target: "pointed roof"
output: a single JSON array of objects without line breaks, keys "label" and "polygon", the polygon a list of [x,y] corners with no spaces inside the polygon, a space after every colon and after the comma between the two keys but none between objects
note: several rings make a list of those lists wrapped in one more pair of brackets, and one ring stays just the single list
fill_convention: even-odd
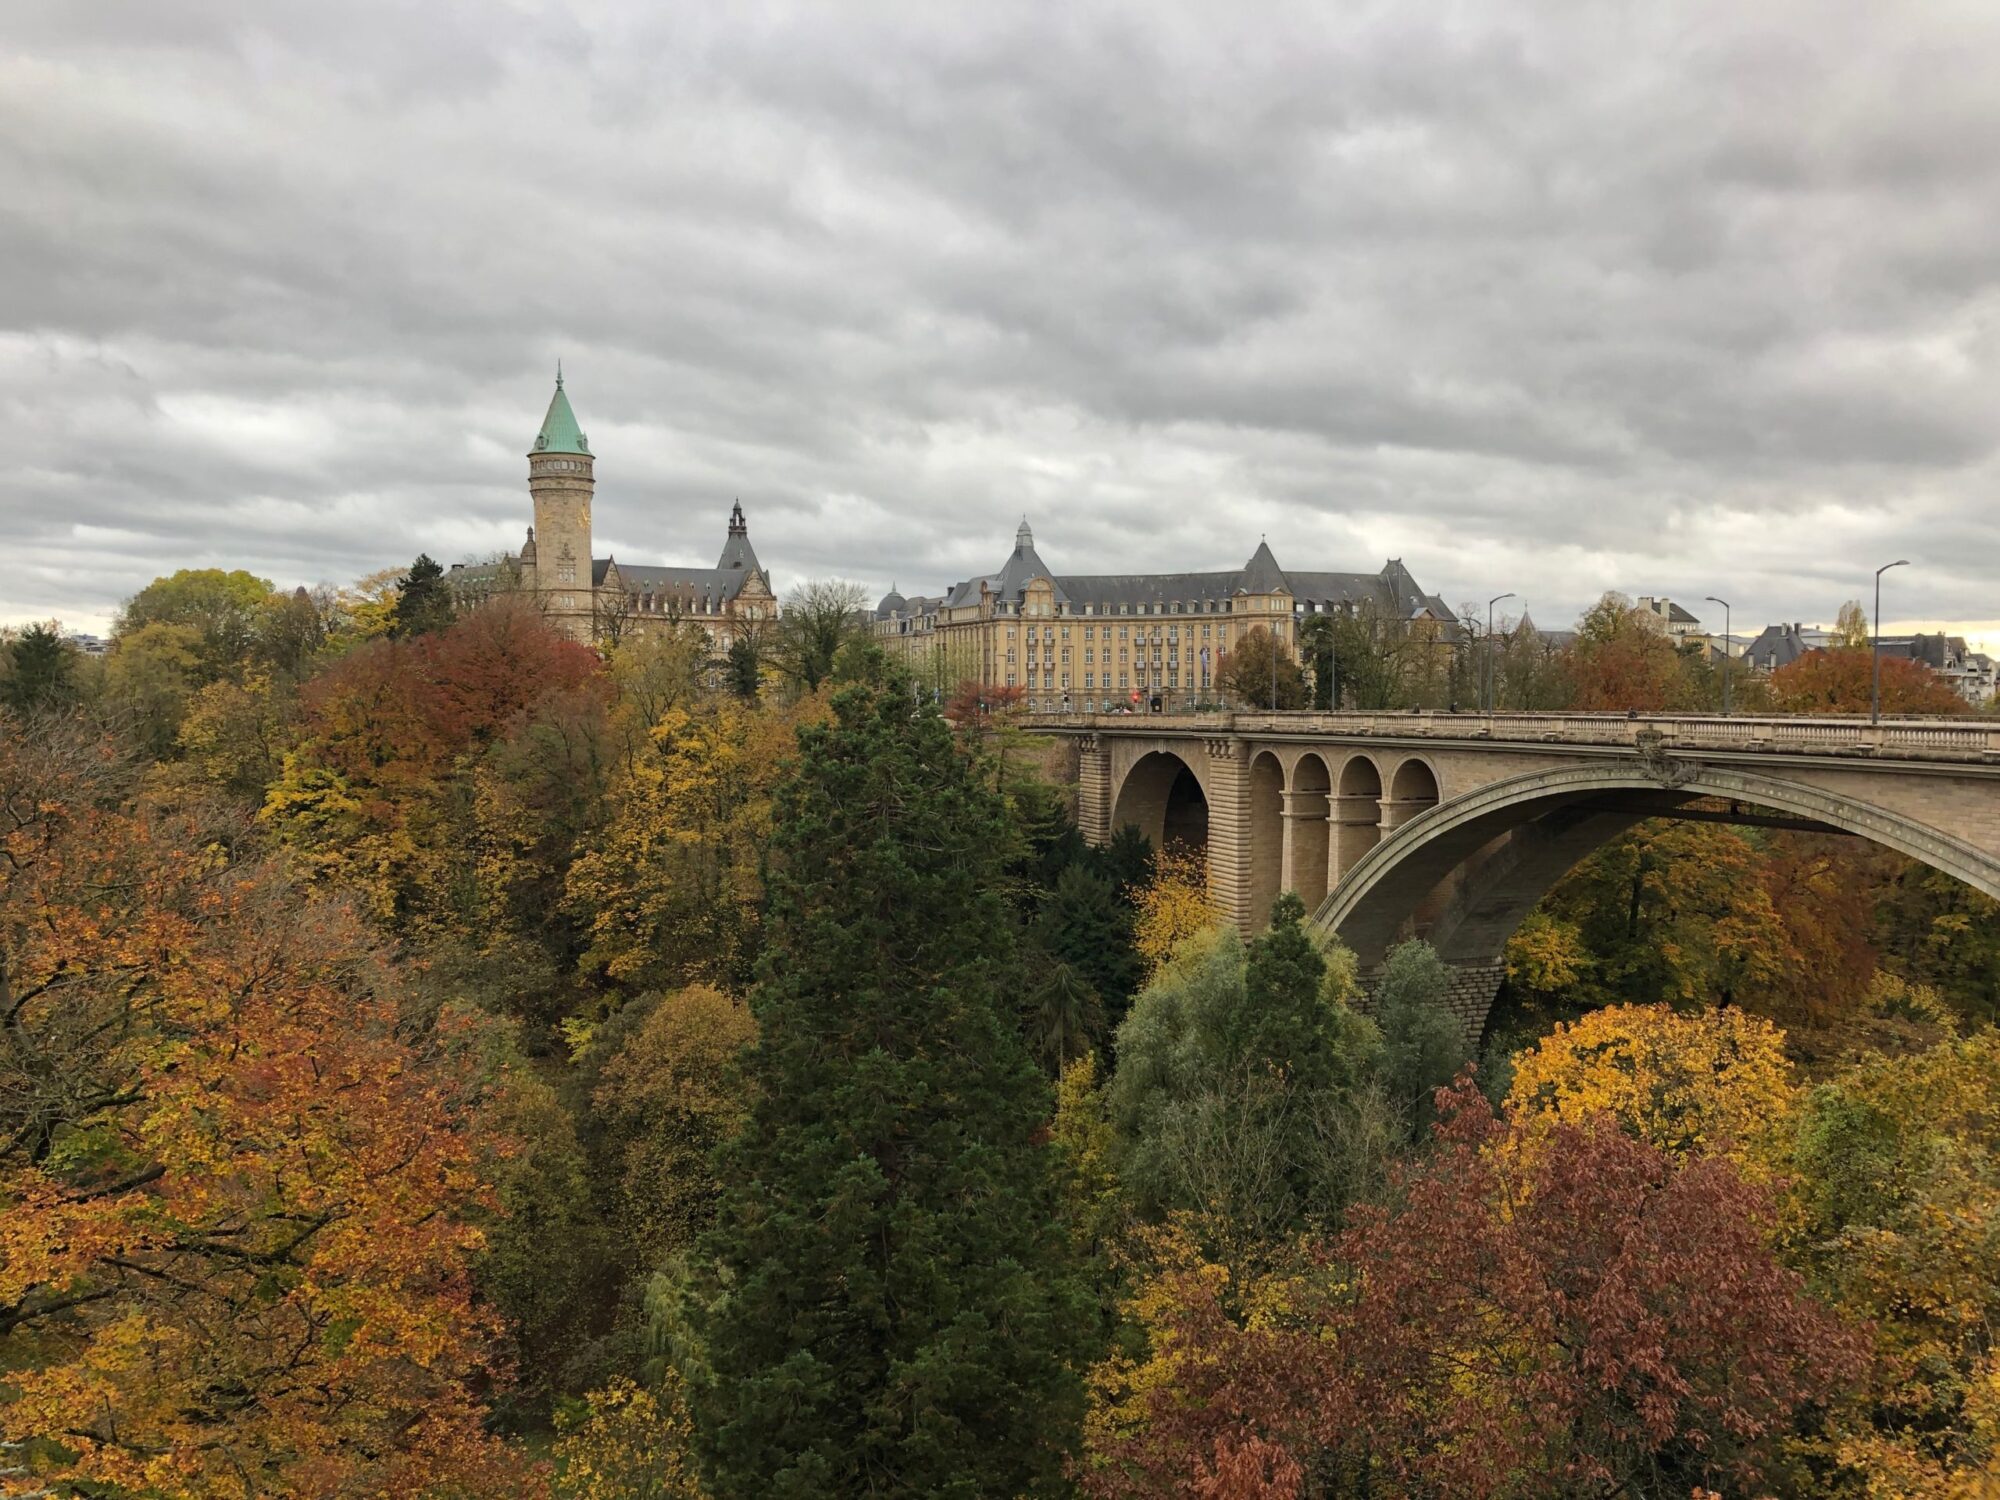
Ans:
[{"label": "pointed roof", "polygon": [[1249,594],[1269,594],[1289,591],[1290,587],[1283,570],[1279,566],[1266,541],[1260,538],[1260,544],[1245,566],[1239,586],[1242,592]]},{"label": "pointed roof", "polygon": [[717,565],[718,570],[726,573],[761,574],[762,569],[747,534],[747,523],[739,500],[733,504],[728,526],[726,542]]},{"label": "pointed roof", "polygon": [[589,455],[590,451],[584,434],[579,427],[565,392],[561,371],[558,366],[555,391],[543,423],[533,445],[533,453],[548,453]]}]

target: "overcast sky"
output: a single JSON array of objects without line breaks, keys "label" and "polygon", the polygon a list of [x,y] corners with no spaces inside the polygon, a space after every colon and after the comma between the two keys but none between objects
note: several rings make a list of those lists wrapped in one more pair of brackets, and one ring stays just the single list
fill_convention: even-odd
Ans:
[{"label": "overcast sky", "polygon": [[596,549],[633,562],[712,563],[735,496],[779,589],[827,575],[923,593],[1001,564],[1023,513],[1058,572],[1235,567],[1266,534],[1284,566],[1371,570],[1394,555],[1453,604],[1514,590],[1542,624],[1566,624],[1602,590],[1732,598],[1738,632],[1771,619],[1827,620],[1893,557],[1887,620],[1943,622],[2000,642],[2000,4],[1843,3],[1245,4],[807,6],[445,0],[7,0],[0,38],[0,616],[98,628],[148,578],[184,565],[246,566],[283,586],[516,547],[530,518],[524,463],[559,359],[598,462]]}]

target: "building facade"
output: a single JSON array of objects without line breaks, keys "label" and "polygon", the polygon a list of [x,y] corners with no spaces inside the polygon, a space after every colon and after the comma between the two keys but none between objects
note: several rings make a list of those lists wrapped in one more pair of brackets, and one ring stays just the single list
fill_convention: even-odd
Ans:
[{"label": "building facade", "polygon": [[1287,572],[1264,541],[1238,570],[1164,574],[1058,575],[1041,559],[1024,518],[1011,553],[996,573],[962,581],[940,596],[907,598],[892,589],[873,611],[872,630],[878,644],[942,696],[967,683],[1016,691],[1034,712],[1190,709],[1220,701],[1218,679],[1229,654],[1252,630],[1267,630],[1294,653],[1303,621],[1314,613],[1372,611],[1388,619],[1433,621],[1449,630],[1453,615],[1438,597],[1424,593],[1400,561],[1391,560],[1377,573]]},{"label": "building facade", "polygon": [[575,640],[605,644],[686,621],[702,626],[718,651],[726,650],[738,634],[777,618],[780,608],[768,575],[755,556],[740,502],[732,507],[722,551],[713,569],[622,564],[613,557],[593,557],[592,520],[595,457],[574,415],[560,373],[543,423],[527,456],[533,519],[521,550],[492,564],[454,565],[448,576],[456,595],[470,603],[498,592],[523,592],[534,598],[548,619]]}]

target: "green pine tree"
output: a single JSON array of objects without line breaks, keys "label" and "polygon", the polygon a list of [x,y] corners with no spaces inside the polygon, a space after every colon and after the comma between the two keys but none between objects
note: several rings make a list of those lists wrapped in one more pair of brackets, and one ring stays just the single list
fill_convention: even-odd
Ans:
[{"label": "green pine tree", "polygon": [[762,675],[762,646],[754,631],[744,631],[735,635],[728,649],[724,671],[724,679],[728,690],[746,701],[755,702],[759,697]]},{"label": "green pine tree", "polygon": [[35,624],[26,628],[19,637],[6,645],[11,671],[0,682],[0,701],[21,712],[64,707],[75,698],[74,672],[76,652],[51,625]]},{"label": "green pine tree", "polygon": [[391,634],[402,639],[442,630],[451,623],[455,612],[454,600],[443,578],[444,569],[426,554],[420,554],[403,580],[392,615]]},{"label": "green pine tree", "polygon": [[777,794],[767,889],[767,950],[753,1003],[761,1035],[747,1065],[756,1103],[745,1131],[718,1155],[724,1193],[689,1313],[703,1359],[691,1373],[702,1463],[717,1499],[804,1500],[808,1497],[1028,1496],[1063,1492],[1062,1459],[1079,1423],[1081,1341],[1091,1321],[1058,1214],[1055,1152],[1041,1143],[1052,1100],[1004,1012],[995,977],[1014,971],[1013,918],[999,889],[1007,840],[1005,805],[932,707],[914,708],[904,682],[851,687],[834,699],[834,722],[801,730],[797,768]]},{"label": "green pine tree", "polygon": [[1130,903],[1121,899],[1110,881],[1080,863],[1063,867],[1034,927],[1037,943],[1049,957],[1073,969],[1103,1004],[1102,1029],[1092,1039],[1092,1045],[1101,1050],[1127,1011],[1132,996],[1144,977],[1144,966],[1134,946],[1134,912]]}]

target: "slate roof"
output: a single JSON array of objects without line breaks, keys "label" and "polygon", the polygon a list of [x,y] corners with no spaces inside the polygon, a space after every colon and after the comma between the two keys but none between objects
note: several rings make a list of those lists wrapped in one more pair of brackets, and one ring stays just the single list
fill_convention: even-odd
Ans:
[{"label": "slate roof", "polygon": [[[1028,583],[1037,576],[1050,578],[1057,603],[1098,613],[1113,613],[1143,605],[1174,607],[1201,612],[1244,594],[1288,593],[1309,611],[1374,605],[1393,617],[1408,619],[1427,612],[1448,623],[1455,617],[1440,597],[1423,593],[1400,560],[1390,560],[1378,573],[1286,572],[1263,540],[1242,568],[1222,571],[1149,574],[1069,575],[1051,571],[1036,552],[1030,527],[1025,519],[1017,532],[1015,549],[999,571],[959,582],[940,603],[955,609],[978,604],[983,586],[1005,604],[1018,604]],[[905,613],[920,613],[918,599],[905,601]],[[924,609],[939,607],[923,600]]]}]

